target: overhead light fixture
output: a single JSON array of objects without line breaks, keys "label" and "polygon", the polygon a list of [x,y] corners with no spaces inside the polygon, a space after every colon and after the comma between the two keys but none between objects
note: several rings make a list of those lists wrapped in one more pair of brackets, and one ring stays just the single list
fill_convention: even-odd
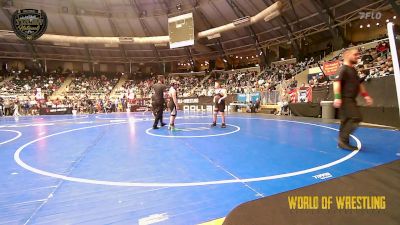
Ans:
[{"label": "overhead light fixture", "polygon": [[252,59],[254,59],[254,56],[252,56]]},{"label": "overhead light fixture", "polygon": [[236,56],[236,59],[240,57]]},{"label": "overhead light fixture", "polygon": [[367,24],[368,29],[370,26],[370,24]]},{"label": "overhead light fixture", "polygon": [[249,59],[248,55],[247,57],[246,55],[246,59]]},{"label": "overhead light fixture", "polygon": [[216,33],[216,34],[208,36],[207,35],[208,40],[215,39],[216,38],[220,38],[221,36],[221,34],[220,33]]},{"label": "overhead light fixture", "polygon": [[179,4],[176,5],[177,10],[182,10],[182,6],[180,2]]},{"label": "overhead light fixture", "polygon": [[264,52],[260,51],[259,55],[262,55],[263,53]]},{"label": "overhead light fixture", "polygon": [[222,60],[226,63],[227,63],[227,60],[225,59]]},{"label": "overhead light fixture", "polygon": [[381,24],[379,22],[375,24],[378,26]]},{"label": "overhead light fixture", "polygon": [[[54,42],[53,44],[57,46],[66,46],[66,47],[70,46],[70,43],[64,42]],[[106,45],[105,47],[107,47]]]},{"label": "overhead light fixture", "polygon": [[387,19],[386,22],[389,23],[389,19]]},{"label": "overhead light fixture", "polygon": [[277,11],[274,11],[266,16],[265,18],[264,16],[264,21],[267,22],[274,18],[279,16],[281,14],[280,10],[275,10]]},{"label": "overhead light fixture", "polygon": [[157,47],[167,47],[168,45],[168,43],[155,43],[154,46]]},{"label": "overhead light fixture", "polygon": [[115,43],[111,43],[109,44],[107,43],[103,45],[107,48],[116,48],[120,45]]},{"label": "overhead light fixture", "polygon": [[240,18],[233,21],[234,26],[237,26],[245,24],[250,23],[251,19],[251,17],[250,16],[247,16]]},{"label": "overhead light fixture", "polygon": [[363,28],[363,25],[360,25],[360,28]]},{"label": "overhead light fixture", "polygon": [[134,42],[133,37],[119,37],[119,41],[122,42]]},{"label": "overhead light fixture", "polygon": [[396,19],[398,17],[394,16],[393,15],[393,19]]},{"label": "overhead light fixture", "polygon": [[244,58],[242,57],[241,55],[240,59]]}]

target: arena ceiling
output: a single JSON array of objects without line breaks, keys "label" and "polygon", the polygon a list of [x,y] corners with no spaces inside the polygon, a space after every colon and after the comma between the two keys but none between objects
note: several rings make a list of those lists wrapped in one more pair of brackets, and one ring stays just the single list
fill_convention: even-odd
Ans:
[{"label": "arena ceiling", "polygon": [[209,40],[205,38],[196,41],[196,45],[188,48],[171,49],[167,46],[150,44],[128,44],[108,46],[103,44],[82,44],[48,43],[36,41],[32,45],[20,40],[10,33],[11,29],[10,18],[14,10],[27,8],[42,9],[46,12],[49,21],[46,34],[51,34],[79,36],[122,37],[132,36],[139,37],[168,35],[167,18],[189,12],[194,14],[195,33],[226,24],[245,16],[253,16],[273,4],[277,0],[3,0],[0,12],[0,58],[43,58],[59,60],[64,60],[102,62],[139,62],[178,61],[191,58],[198,59],[218,56],[256,54],[268,46],[291,42],[292,44],[306,37],[315,42],[331,37],[330,31],[351,21],[359,18],[359,11],[369,11],[392,8],[386,0],[281,0],[284,5],[281,15],[267,22],[263,20],[252,25],[223,33],[220,38]]}]

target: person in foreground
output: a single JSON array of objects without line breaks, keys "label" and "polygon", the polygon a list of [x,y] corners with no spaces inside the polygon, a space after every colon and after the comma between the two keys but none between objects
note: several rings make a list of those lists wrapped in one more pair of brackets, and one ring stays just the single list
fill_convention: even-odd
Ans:
[{"label": "person in foreground", "polygon": [[360,56],[358,49],[348,49],[343,54],[344,61],[342,66],[338,71],[333,87],[334,89],[334,102],[333,104],[335,108],[339,108],[340,116],[341,120],[339,134],[338,147],[347,150],[360,150],[355,146],[351,146],[349,140],[350,136],[355,130],[362,119],[359,107],[357,106],[356,97],[360,94],[362,95],[367,105],[369,106],[373,104],[373,99],[368,94],[355,68],[354,68],[357,63]]},{"label": "person in foreground", "polygon": [[215,84],[215,93],[213,101],[215,105],[214,106],[213,122],[211,126],[214,127],[216,126],[217,122],[217,118],[218,112],[220,112],[222,120],[221,128],[226,128],[225,117],[225,112],[224,114],[225,108],[225,99],[227,96],[227,94],[226,89],[222,88],[221,85],[220,81],[216,81]]},{"label": "person in foreground", "polygon": [[158,77],[158,81],[157,83],[153,85],[154,93],[152,96],[152,101],[153,113],[155,117],[154,123],[153,125],[153,129],[159,129],[157,126],[160,121],[162,127],[163,126],[167,125],[163,122],[163,113],[165,100],[164,99],[164,92],[165,92],[167,88],[164,84],[164,76],[160,75]]},{"label": "person in foreground", "polygon": [[174,80],[173,80],[169,83],[171,83],[171,86],[168,93],[170,98],[169,100],[168,107],[170,111],[170,120],[168,129],[174,131],[175,131],[175,119],[177,115],[177,105],[178,107],[177,94],[178,82]]}]

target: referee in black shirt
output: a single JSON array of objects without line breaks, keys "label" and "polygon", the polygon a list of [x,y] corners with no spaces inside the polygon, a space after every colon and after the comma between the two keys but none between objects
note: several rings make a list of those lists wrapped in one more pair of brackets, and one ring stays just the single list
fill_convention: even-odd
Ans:
[{"label": "referee in black shirt", "polygon": [[164,92],[165,92],[167,88],[164,84],[164,75],[160,75],[156,78],[158,78],[158,82],[157,83],[153,85],[154,93],[152,96],[152,103],[153,113],[155,117],[154,123],[153,125],[153,129],[159,129],[157,126],[160,121],[162,127],[163,126],[167,125],[163,122],[163,113],[165,100],[164,99]]},{"label": "referee in black shirt", "polygon": [[354,66],[356,65],[360,56],[358,49],[352,49],[344,51],[343,55],[344,60],[342,65],[337,74],[336,80],[334,83],[334,107],[340,108],[340,113],[341,121],[339,134],[338,147],[348,150],[359,150],[357,147],[350,145],[349,140],[350,135],[357,127],[359,122],[361,122],[361,114],[356,102],[356,97],[360,94],[363,96],[365,101],[368,106],[372,105],[373,99],[368,94],[365,87],[362,83]]}]

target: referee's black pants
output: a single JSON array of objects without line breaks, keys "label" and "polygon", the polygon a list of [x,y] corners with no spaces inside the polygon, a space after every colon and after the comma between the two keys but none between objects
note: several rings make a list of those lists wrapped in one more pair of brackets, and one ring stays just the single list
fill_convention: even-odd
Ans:
[{"label": "referee's black pants", "polygon": [[154,124],[153,123],[153,128],[158,126],[159,121],[162,125],[163,121],[163,116],[164,106],[164,102],[153,102],[152,105],[153,109],[153,113],[155,117]]},{"label": "referee's black pants", "polygon": [[339,133],[339,140],[347,144],[349,143],[350,134],[351,134],[355,131],[362,119],[360,111],[355,99],[353,98],[343,98],[342,101],[342,105],[340,109],[340,115],[341,121]]}]

